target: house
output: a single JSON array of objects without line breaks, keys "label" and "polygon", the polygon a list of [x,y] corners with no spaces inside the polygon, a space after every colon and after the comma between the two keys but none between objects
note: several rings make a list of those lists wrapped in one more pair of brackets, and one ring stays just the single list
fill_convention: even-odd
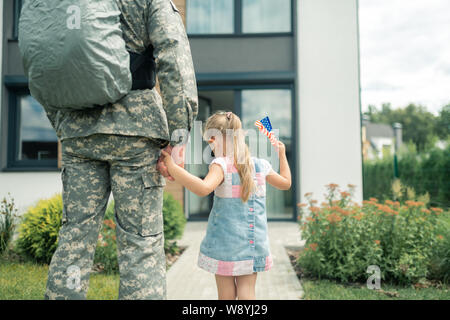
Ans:
[{"label": "house", "polygon": [[397,148],[399,148],[402,143],[402,126],[400,123],[396,123],[392,126],[381,123],[371,123],[367,117],[363,116],[362,125],[363,160],[381,159],[386,156],[392,156],[396,150],[396,136],[398,136],[398,144]]},{"label": "house", "polygon": [[[353,200],[362,202],[362,154],[359,64],[358,1],[354,0],[258,0],[175,0],[175,4],[183,16],[190,41],[196,73],[199,95],[199,121],[203,121],[217,109],[232,110],[241,117],[245,128],[254,129],[253,122],[269,115],[273,126],[286,146],[293,179],[292,190],[282,192],[269,187],[267,197],[269,220],[296,220],[298,213],[297,203],[306,201],[304,194],[311,191],[318,201],[324,200],[325,184],[336,183],[346,191],[348,183],[357,186]],[[0,196],[10,192],[22,209],[39,199],[61,191],[60,172],[58,165],[58,142],[40,107],[27,91],[27,80],[24,76],[17,44],[17,25],[21,0],[6,0],[1,4],[3,11],[1,95],[0,178]],[[200,198],[169,181],[167,187],[184,205],[186,215],[190,220],[207,218],[212,198]],[[190,171],[200,176],[207,172],[207,163],[186,165]],[[192,132],[192,141],[198,141],[199,132]],[[267,157],[276,160],[276,155],[267,151]],[[266,138],[259,134],[259,141]]]}]

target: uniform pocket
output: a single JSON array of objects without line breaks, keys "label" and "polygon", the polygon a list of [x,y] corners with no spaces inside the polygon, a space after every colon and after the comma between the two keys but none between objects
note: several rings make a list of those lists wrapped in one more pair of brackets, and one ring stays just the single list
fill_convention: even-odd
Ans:
[{"label": "uniform pocket", "polygon": [[140,235],[145,237],[157,234],[163,232],[163,217],[162,213],[163,201],[163,190],[166,183],[164,177],[158,172],[153,172],[151,173],[144,173],[142,176],[143,187],[142,208],[142,222]]}]

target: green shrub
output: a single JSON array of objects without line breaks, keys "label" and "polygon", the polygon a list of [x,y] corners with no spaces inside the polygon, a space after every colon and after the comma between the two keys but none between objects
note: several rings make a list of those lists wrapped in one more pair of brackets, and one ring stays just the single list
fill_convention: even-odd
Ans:
[{"label": "green shrub", "polygon": [[57,247],[58,239],[58,233],[61,226],[62,211],[63,207],[61,194],[58,194],[49,199],[40,200],[35,207],[30,207],[23,217],[23,220],[19,228],[19,236],[17,244],[20,252],[32,258],[38,262],[49,263],[53,254]]},{"label": "green shrub", "polygon": [[119,271],[117,251],[116,236],[116,227],[114,215],[114,201],[111,201],[106,210],[104,219],[102,227],[99,236],[95,253],[94,260],[94,264],[98,265],[101,268],[98,268],[108,273],[116,273]]},{"label": "green shrub", "polygon": [[[37,262],[50,263],[53,254],[57,247],[58,233],[61,226],[62,206],[62,198],[60,194],[50,199],[39,201],[36,206],[31,208],[24,214],[24,218],[19,230],[18,248],[20,252],[32,258]],[[94,258],[94,264],[97,264],[101,270],[110,273],[118,272],[116,236],[116,228],[114,214],[114,201],[111,201],[107,208],[100,233]],[[163,209],[165,246],[166,252],[174,252],[178,250],[176,243],[172,241],[178,238],[182,235],[186,221],[184,214],[180,203],[174,199],[172,195],[164,192]]]},{"label": "green shrub", "polygon": [[430,278],[439,280],[443,280],[446,284],[450,282],[450,212],[447,212],[439,218],[437,225],[438,230],[437,232],[438,244],[434,248],[432,258],[430,264]]},{"label": "green shrub", "polygon": [[186,219],[181,204],[177,201],[176,201],[172,195],[168,193],[164,193],[164,203],[163,210],[164,226],[165,248],[166,252],[170,252],[172,253],[176,252],[178,248],[176,244],[173,240],[179,239],[182,236],[186,222]]},{"label": "green shrub", "polygon": [[15,227],[15,222],[14,220],[16,216],[17,209],[15,208],[14,199],[10,198],[10,200],[3,198],[0,204],[0,254],[4,253],[8,248],[8,247],[13,235]]},{"label": "green shrub", "polygon": [[[419,194],[429,193],[431,206],[440,207],[446,209],[450,207],[450,184],[447,177],[450,170],[450,142],[445,149],[434,148],[430,149],[425,152],[419,153],[415,150],[414,145],[408,145],[408,149],[404,148],[398,155],[398,168],[399,178],[403,184],[412,188]],[[371,160],[365,160],[363,165],[364,183],[363,193],[365,200],[373,196],[381,201],[393,199],[389,188],[394,180],[394,158],[391,156],[381,159]]]},{"label": "green shrub", "polygon": [[[351,281],[365,281],[367,277],[367,266],[376,265],[380,267],[382,279],[402,284],[410,284],[428,276],[430,262],[438,243],[436,223],[438,215],[443,211],[439,208],[426,209],[424,202],[407,200],[402,204],[398,201],[387,200],[383,203],[379,203],[377,198],[363,201],[362,207],[351,201],[353,186],[350,185],[350,192],[340,192],[340,200],[336,195],[338,185],[330,184],[327,199],[320,207],[314,205],[317,201],[311,199],[311,193],[306,194],[310,205],[309,209],[311,214],[301,219],[302,236],[306,239],[306,245],[298,260],[299,265],[307,272],[315,276],[339,280],[344,282]],[[299,204],[302,209],[308,204]]]}]

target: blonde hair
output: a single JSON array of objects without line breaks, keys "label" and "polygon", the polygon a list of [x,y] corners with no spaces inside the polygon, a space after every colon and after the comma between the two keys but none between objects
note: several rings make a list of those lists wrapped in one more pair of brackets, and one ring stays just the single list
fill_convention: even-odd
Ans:
[{"label": "blonde hair", "polygon": [[[253,167],[248,146],[245,142],[245,135],[242,129],[242,123],[238,116],[231,112],[217,111],[207,119],[204,131],[204,139],[208,141],[209,137],[207,138],[208,130],[213,129],[220,131],[221,134],[226,136],[227,145],[229,145],[229,136],[232,132],[234,163],[237,169],[240,178],[241,186],[241,198],[243,202],[247,202],[251,194],[254,190],[255,186],[253,179]],[[226,149],[228,153],[230,150]]]}]

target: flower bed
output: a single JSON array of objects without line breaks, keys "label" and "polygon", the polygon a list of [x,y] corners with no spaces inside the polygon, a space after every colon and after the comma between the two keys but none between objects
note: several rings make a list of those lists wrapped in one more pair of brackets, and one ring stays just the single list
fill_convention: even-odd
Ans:
[{"label": "flower bed", "polygon": [[[299,204],[301,211],[300,221],[302,233],[302,237],[306,240],[305,248],[299,257],[297,263],[307,272],[314,276],[340,280],[344,282],[351,281],[364,281],[368,278],[367,267],[373,265],[380,267],[381,279],[401,284],[410,284],[427,277],[431,266],[431,261],[436,248],[443,244],[445,235],[439,234],[438,221],[438,216],[444,212],[441,208],[427,208],[425,202],[408,200],[403,203],[387,200],[382,204],[375,198],[363,201],[362,206],[350,200],[354,189],[354,185],[348,185],[349,191],[337,191],[338,185],[329,183],[327,201],[318,206],[311,193],[304,194],[310,204]],[[309,212],[304,209],[308,206]]]}]

